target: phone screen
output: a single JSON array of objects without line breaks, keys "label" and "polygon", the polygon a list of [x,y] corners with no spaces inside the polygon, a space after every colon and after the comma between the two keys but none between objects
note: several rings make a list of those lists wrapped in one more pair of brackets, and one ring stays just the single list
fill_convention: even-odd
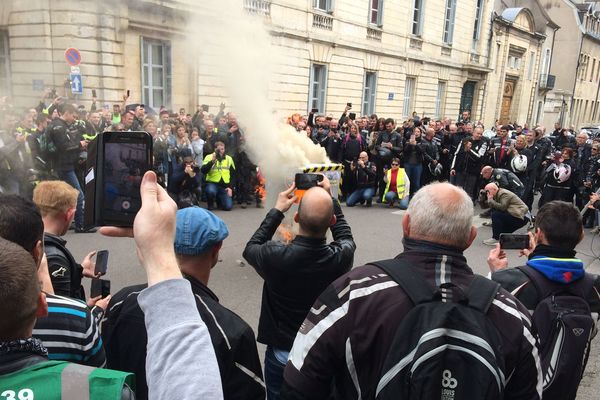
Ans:
[{"label": "phone screen", "polygon": [[134,217],[141,207],[140,185],[143,175],[149,170],[152,151],[152,139],[150,135],[144,132],[123,132],[113,133],[104,133],[104,158],[103,162],[102,215],[105,223],[109,222],[123,226],[132,226]]},{"label": "phone screen", "polygon": [[499,242],[502,249],[511,249],[518,250],[525,249],[529,248],[529,236],[525,234],[500,234]]},{"label": "phone screen", "polygon": [[95,269],[95,274],[105,275],[107,271],[108,263],[108,258],[109,254],[108,250],[102,250],[97,252],[96,256]]},{"label": "phone screen", "polygon": [[91,284],[90,297],[93,298],[100,296],[104,298],[110,295],[110,281],[101,279],[93,278]]}]

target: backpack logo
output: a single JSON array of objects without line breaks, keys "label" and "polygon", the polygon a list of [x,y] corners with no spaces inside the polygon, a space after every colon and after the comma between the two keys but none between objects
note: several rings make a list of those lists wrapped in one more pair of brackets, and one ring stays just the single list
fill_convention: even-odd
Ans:
[{"label": "backpack logo", "polygon": [[442,374],[442,383],[441,400],[455,400],[455,389],[458,384],[457,379],[453,378],[450,370],[444,370]]},{"label": "backpack logo", "polygon": [[452,378],[451,371],[449,370],[444,370],[442,374],[442,387],[452,389],[456,388],[458,384],[456,379]]},{"label": "backpack logo", "polygon": [[573,328],[572,330],[575,335],[575,336],[579,337],[585,330],[582,328]]}]

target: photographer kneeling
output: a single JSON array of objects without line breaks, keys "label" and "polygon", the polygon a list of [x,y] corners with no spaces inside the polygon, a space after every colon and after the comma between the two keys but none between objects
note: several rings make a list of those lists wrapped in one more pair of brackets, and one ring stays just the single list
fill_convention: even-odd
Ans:
[{"label": "photographer kneeling", "polygon": [[181,162],[174,166],[171,178],[168,182],[168,191],[171,196],[176,202],[179,209],[188,207],[199,204],[201,181],[200,167],[194,161],[193,156],[188,148],[181,152]]},{"label": "photographer kneeling", "polygon": [[487,245],[493,246],[497,244],[501,233],[511,233],[524,226],[529,222],[529,210],[525,203],[515,194],[508,190],[500,188],[494,183],[489,183],[479,193],[479,203],[483,209],[491,208],[492,230],[493,233],[492,238],[484,240],[483,243]]},{"label": "photographer kneeling", "polygon": [[232,195],[233,197],[232,169],[235,170],[235,165],[233,160],[230,156],[225,154],[225,146],[223,142],[217,141],[215,144],[215,152],[207,155],[204,159],[201,171],[205,175],[206,184],[205,191],[207,202],[207,207],[210,211],[215,207],[213,206],[215,199],[222,210],[228,211],[232,209],[233,205]]}]

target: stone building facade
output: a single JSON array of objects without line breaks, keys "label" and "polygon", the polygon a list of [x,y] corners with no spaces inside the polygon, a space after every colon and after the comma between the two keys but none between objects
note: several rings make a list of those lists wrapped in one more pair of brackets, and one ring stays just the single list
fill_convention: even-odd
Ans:
[{"label": "stone building facade", "polygon": [[[283,114],[317,109],[321,112],[339,114],[347,102],[353,103],[355,112],[362,114],[375,113],[403,120],[415,111],[420,115],[457,118],[462,110],[469,109],[473,120],[481,120],[489,127],[497,118],[521,122],[535,122],[538,102],[545,94],[539,84],[544,49],[556,24],[539,9],[540,0],[494,2],[484,0],[235,0],[235,6],[244,9],[248,17],[266,25],[273,45],[284,51],[269,85],[270,96],[276,109]],[[64,57],[65,48],[74,47],[82,51],[80,70],[85,91],[74,99],[85,104],[91,100],[91,89],[96,89],[100,104],[119,102],[126,89],[131,91],[131,101],[159,107],[195,109],[198,104],[209,104],[214,111],[227,95],[222,86],[213,80],[214,73],[228,57],[215,48],[209,57],[189,45],[189,23],[209,26],[210,19],[226,17],[225,2],[184,0],[104,0],[4,0],[0,5],[0,94],[12,94],[18,105],[26,107],[38,100],[44,87],[57,87],[61,91],[70,72]],[[198,39],[205,50],[211,48],[211,37],[219,34],[218,26]]]}]

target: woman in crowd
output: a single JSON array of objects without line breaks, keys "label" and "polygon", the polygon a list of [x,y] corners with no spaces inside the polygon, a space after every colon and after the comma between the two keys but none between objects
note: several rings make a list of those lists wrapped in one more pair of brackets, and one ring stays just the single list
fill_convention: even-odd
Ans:
[{"label": "woman in crowd", "polygon": [[412,132],[408,140],[404,146],[404,167],[409,179],[412,184],[410,188],[410,196],[420,189],[421,176],[423,171],[424,153],[423,147],[421,145],[421,127],[415,127]]},{"label": "woman in crowd", "polygon": [[404,169],[400,167],[400,160],[397,158],[393,158],[391,162],[391,169],[386,171],[384,178],[386,185],[383,198],[383,202],[389,204],[389,207],[393,207],[398,200],[398,207],[403,210],[407,209],[409,201],[410,185],[410,181]]}]

